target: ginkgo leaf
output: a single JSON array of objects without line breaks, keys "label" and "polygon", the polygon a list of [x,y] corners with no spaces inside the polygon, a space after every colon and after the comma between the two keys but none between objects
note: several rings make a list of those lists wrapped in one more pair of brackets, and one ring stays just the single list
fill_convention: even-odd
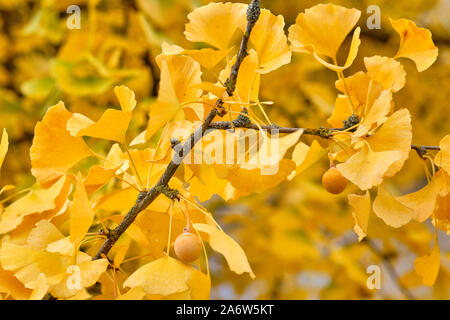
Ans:
[{"label": "ginkgo leaf", "polygon": [[288,159],[282,159],[278,163],[271,165],[257,164],[227,165],[215,166],[216,172],[219,178],[228,180],[235,188],[241,191],[248,192],[260,193],[277,185],[287,178],[287,177],[295,168],[295,162]]},{"label": "ginkgo leaf", "polygon": [[146,143],[147,139],[146,140],[147,132],[148,131],[144,130],[133,139],[129,144],[130,147]]},{"label": "ginkgo leaf", "polygon": [[1,169],[4,159],[8,149],[9,144],[8,139],[8,135],[5,128],[4,130],[3,128],[2,139],[1,137],[0,148],[0,169]]},{"label": "ginkgo leaf", "polygon": [[[82,261],[77,261],[77,265],[69,265],[66,269],[61,280],[59,283],[51,287],[50,292],[53,296],[61,298],[67,298],[73,296],[78,293],[84,288],[90,287],[96,283],[99,278],[106,270],[108,266],[108,261],[105,259],[90,260],[89,257],[85,257]],[[76,277],[77,275],[79,278],[79,287],[70,285],[70,281],[69,277]]]},{"label": "ginkgo leaf", "polygon": [[411,115],[408,109],[403,108],[398,110],[391,115],[373,135],[367,138],[372,150],[376,151],[395,150],[409,153],[412,137]]},{"label": "ginkgo leaf", "polygon": [[[291,52],[287,43],[287,38],[284,32],[284,27],[285,25],[283,16],[280,15],[276,16],[266,9],[262,9],[259,17],[254,27],[250,36],[250,40],[257,53],[259,61],[259,72],[263,74],[268,73],[290,62],[291,58]],[[245,28],[241,30],[245,32]]]},{"label": "ginkgo leaf", "polygon": [[121,110],[111,109],[107,109],[98,121],[95,122],[81,114],[75,114],[67,121],[67,129],[72,136],[80,137],[81,136],[88,136],[125,143],[126,134],[136,102],[133,91],[124,86],[119,87],[115,87],[115,93],[119,100],[121,106]]},{"label": "ginkgo leaf", "polygon": [[[382,90],[378,96],[377,94],[375,99],[371,100],[369,95],[363,118],[355,133],[354,132],[353,137],[361,137],[367,134],[374,124],[378,123],[384,119],[388,114],[392,108],[392,92],[389,90]],[[376,90],[378,93],[378,89],[373,89]]]},{"label": "ginkgo leaf", "polygon": [[427,69],[435,62],[438,55],[438,48],[434,45],[431,32],[424,28],[418,28],[413,21],[406,19],[400,19],[396,20],[390,19],[391,24],[400,36],[400,43],[399,48],[394,58],[399,58],[401,57],[408,58],[414,61],[419,72],[421,72]]},{"label": "ginkgo leaf", "polygon": [[127,188],[116,190],[107,194],[101,198],[99,200],[95,205],[94,210],[103,210],[111,212],[128,210],[135,202],[139,193],[138,191],[131,187]]},{"label": "ginkgo leaf", "polygon": [[259,146],[258,153],[254,153],[254,157],[250,157],[249,160],[255,159],[255,163],[263,164],[269,166],[275,165],[280,162],[287,152],[293,145],[297,143],[304,131],[302,128],[292,133],[286,134],[279,138],[279,133],[276,129],[271,132],[270,136],[266,134],[262,131],[259,132],[259,137],[264,140]]},{"label": "ginkgo leaf", "polygon": [[200,65],[208,70],[212,70],[215,66],[225,58],[231,50],[231,48],[227,49],[217,50],[209,48],[205,48],[196,50],[188,50],[183,48],[176,45],[171,45],[165,42],[162,45],[162,50],[163,54],[168,55],[185,55],[189,56],[199,63]]},{"label": "ginkgo leaf", "polygon": [[28,246],[14,244],[8,242],[3,244],[0,250],[0,261],[4,269],[13,271],[16,278],[20,281],[25,284],[36,280],[40,273],[44,273],[46,276],[49,284],[57,284],[61,279],[60,275],[64,273],[72,258],[71,256],[64,256],[58,253],[52,253],[45,251],[35,249]]},{"label": "ginkgo leaf", "polygon": [[358,241],[361,241],[367,234],[367,229],[369,221],[371,210],[371,205],[370,194],[368,190],[364,195],[350,194],[348,196],[348,200],[349,204],[352,208],[352,215],[354,219],[355,223],[354,228],[355,233],[358,235]]},{"label": "ginkgo leaf", "polygon": [[[227,199],[227,188],[230,183],[226,180],[222,179],[219,173],[221,170],[221,165],[213,165],[199,165],[198,167],[195,165],[190,165],[185,169],[187,174],[191,173],[196,175],[189,179],[190,188],[189,191],[194,195],[199,198],[200,201],[206,201],[210,199],[214,194],[220,195],[223,199]],[[195,174],[194,170],[197,169]]]},{"label": "ginkgo leaf", "polygon": [[447,235],[450,234],[450,191],[447,195],[439,196],[438,197],[436,203],[436,208],[434,214],[434,215],[436,219],[437,227],[438,227],[447,233]]},{"label": "ginkgo leaf", "polygon": [[346,78],[340,79],[336,81],[335,85],[337,89],[343,93],[348,93],[353,98],[357,100],[359,105],[364,105],[367,100],[367,96],[369,88],[370,78],[367,73],[360,71]]},{"label": "ginkgo leaf", "polygon": [[140,287],[134,287],[118,297],[117,296],[117,300],[142,300],[147,293]]},{"label": "ginkgo leaf", "polygon": [[5,270],[0,266],[0,292],[5,293],[11,295],[15,299],[20,300],[24,300],[30,298],[31,290],[26,288],[14,275],[13,272]]},{"label": "ginkgo leaf", "polygon": [[26,285],[27,288],[33,289],[33,290],[29,298],[29,300],[40,300],[44,297],[47,292],[49,287],[47,283],[47,279],[45,275],[46,274],[40,273],[38,277],[35,281],[31,282]]},{"label": "ginkgo leaf", "polygon": [[414,268],[416,272],[422,279],[422,283],[427,286],[432,286],[434,283],[438,275],[440,266],[440,254],[439,245],[436,237],[434,245],[430,253],[424,256],[417,257],[414,262]]},{"label": "ginkgo leaf", "polygon": [[367,70],[368,76],[373,80],[381,84],[386,89],[391,89],[394,93],[398,91],[404,87],[406,82],[406,73],[401,63],[389,57],[375,56],[364,58],[364,63]]},{"label": "ginkgo leaf", "polygon": [[411,220],[414,215],[413,210],[403,204],[399,201],[387,191],[384,187],[380,186],[378,189],[378,193],[376,198],[373,204],[373,209],[376,215],[380,218],[387,224],[395,228],[398,228],[406,224]]},{"label": "ginkgo leaf", "polygon": [[[240,67],[240,70],[237,79],[236,84],[236,88],[234,96],[236,96],[238,102],[242,102],[247,103],[251,101],[258,101],[261,75],[258,71],[259,69],[259,59],[258,55],[255,50],[251,49],[248,54],[244,59]],[[236,56],[230,60],[226,68],[222,70],[219,76],[220,83],[225,83],[226,79],[227,79],[236,60]],[[231,105],[231,109],[233,110],[233,106],[237,109],[233,111],[240,111],[241,109],[240,105]]]},{"label": "ginkgo leaf", "polygon": [[230,269],[238,274],[247,273],[253,278],[256,278],[249,264],[245,253],[238,243],[222,231],[213,226],[205,224],[193,224],[194,228],[200,232],[205,232],[210,236],[208,241],[212,249],[222,254],[225,258],[227,262]]},{"label": "ginkgo leaf", "polygon": [[122,245],[116,247],[116,253],[113,261],[115,266],[119,267],[123,261],[127,253],[130,246],[131,245]]},{"label": "ginkgo leaf", "polygon": [[372,150],[377,152],[386,151],[396,151],[401,153],[401,157],[397,161],[393,162],[386,173],[386,177],[391,177],[395,174],[400,171],[404,163],[409,156],[411,141],[412,143],[412,133],[411,116],[408,109],[400,109],[391,115],[376,132],[375,134],[367,138],[367,142],[369,143]]},{"label": "ginkgo leaf", "polygon": [[199,63],[189,56],[169,55],[161,55],[157,56],[156,60],[161,70],[161,77],[159,91],[157,100],[150,108],[149,121],[147,129],[147,138],[153,136],[162,126],[173,118],[177,112],[183,108],[188,108],[196,105],[202,93],[198,86],[201,82],[201,72]]},{"label": "ginkgo leaf", "polygon": [[124,287],[128,287],[133,288],[138,286],[143,288],[146,293],[151,294],[168,295],[183,292],[188,290],[187,279],[186,274],[191,267],[183,263],[168,256],[158,259],[143,266],[130,275],[124,283]]},{"label": "ginkgo leaf", "polygon": [[62,255],[68,256],[72,256],[75,252],[75,247],[73,243],[71,242],[70,237],[66,237],[49,244],[48,245],[46,249],[49,252],[54,253],[58,253]]},{"label": "ginkgo leaf", "polygon": [[326,149],[322,148],[320,144],[314,139],[310,147],[303,143],[302,142],[298,143],[294,149],[292,156],[292,160],[295,162],[296,166],[295,172],[292,173],[289,177],[290,180],[297,175],[303,172],[308,168],[321,159],[326,153]]},{"label": "ginkgo leaf", "polygon": [[116,172],[122,165],[112,168],[105,168],[101,166],[94,166],[89,169],[88,175],[84,178],[83,183],[87,193],[90,194],[96,191],[115,176]]},{"label": "ginkgo leaf", "polygon": [[331,4],[320,4],[305,10],[305,13],[301,13],[297,16],[296,23],[289,28],[289,39],[292,45],[292,50],[302,52],[305,50],[316,53],[318,55],[323,55],[335,59],[338,51],[342,43],[360,18],[361,12],[356,9],[348,9],[344,7]]},{"label": "ginkgo leaf", "polygon": [[59,204],[57,200],[60,195],[67,196],[67,191],[64,190],[67,188],[67,177],[62,177],[48,189],[32,189],[24,196],[5,208],[0,221],[0,233],[10,232],[20,225],[25,217],[32,214],[42,213],[48,211],[57,209],[60,204]]},{"label": "ginkgo leaf", "polygon": [[55,242],[64,238],[63,234],[61,233],[55,225],[46,220],[42,220],[37,223],[35,228],[31,230],[27,238],[27,243],[32,247],[36,249],[44,249],[51,243]]},{"label": "ginkgo leaf", "polygon": [[397,198],[398,201],[412,209],[413,213],[413,218],[419,222],[423,222],[427,219],[432,215],[436,205],[436,200],[439,192],[437,183],[435,178],[433,177],[432,181],[423,188],[415,192],[408,194],[402,196]]},{"label": "ginkgo leaf", "polygon": [[233,36],[237,29],[245,27],[246,21],[246,15],[247,5],[239,3],[211,3],[196,9],[188,15],[189,23],[186,24],[185,35],[188,40],[194,42],[202,42],[207,43],[219,49],[227,49]]},{"label": "ginkgo leaf", "polygon": [[93,221],[94,217],[94,212],[90,205],[89,201],[83,182],[81,175],[79,174],[76,188],[73,199],[70,209],[70,239],[72,243],[76,246],[82,240],[89,229]]},{"label": "ginkgo leaf", "polygon": [[205,274],[193,268],[189,268],[187,271],[187,276],[188,280],[186,282],[189,288],[189,293],[190,299],[195,300],[206,300],[210,299],[211,284],[211,280],[209,274]]},{"label": "ginkgo leaf", "polygon": [[119,101],[122,111],[128,112],[132,112],[135,109],[136,105],[135,95],[134,92],[127,87],[122,85],[123,86],[118,86],[114,87],[114,92]]},{"label": "ginkgo leaf", "polygon": [[391,165],[402,158],[402,153],[399,151],[387,151],[377,152],[371,151],[366,145],[363,148],[349,158],[345,163],[341,163],[336,166],[343,176],[350,181],[358,186],[362,190],[367,190],[382,183],[384,175],[385,175]]},{"label": "ginkgo leaf", "polygon": [[[327,121],[329,124],[335,128],[339,128],[343,126],[343,121],[348,119],[352,114],[352,107],[349,101],[349,100],[348,96],[340,94],[341,95],[338,95],[336,99],[335,104],[333,111],[333,113]],[[354,98],[351,95],[352,102],[356,102]]]},{"label": "ginkgo leaf", "polygon": [[343,66],[339,66],[334,64],[329,63],[324,60],[315,52],[313,52],[313,55],[316,60],[326,67],[332,70],[337,72],[342,71],[350,67],[353,63],[356,58],[360,44],[361,44],[360,35],[361,30],[360,27],[357,27],[354,32],[353,34],[349,52],[345,63]]},{"label": "ginkgo leaf", "polygon": [[441,167],[442,168],[449,174],[450,174],[450,135],[447,135],[441,140],[439,144],[440,150],[435,156],[434,160],[437,166]]},{"label": "ginkgo leaf", "polygon": [[31,163],[32,168],[31,171],[41,185],[46,186],[56,181],[63,175],[73,166],[81,160],[93,154],[87,146],[81,137],[73,137],[66,129],[67,122],[72,117],[72,113],[66,110],[63,102],[59,102],[58,104],[49,108],[42,121],[37,123],[35,129],[35,134],[30,151]]}]

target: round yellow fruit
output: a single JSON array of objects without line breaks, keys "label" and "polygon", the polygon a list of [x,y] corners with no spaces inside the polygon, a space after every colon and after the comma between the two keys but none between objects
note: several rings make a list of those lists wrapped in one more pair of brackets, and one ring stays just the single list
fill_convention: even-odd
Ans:
[{"label": "round yellow fruit", "polygon": [[332,167],[324,173],[322,177],[322,183],[325,189],[329,192],[333,194],[339,194],[345,190],[347,183],[347,181],[342,175],[335,167]]},{"label": "round yellow fruit", "polygon": [[175,253],[179,259],[187,263],[193,262],[199,258],[201,254],[202,250],[202,244],[200,239],[195,235],[189,232],[184,232],[180,235],[179,235],[175,241],[174,246]]}]

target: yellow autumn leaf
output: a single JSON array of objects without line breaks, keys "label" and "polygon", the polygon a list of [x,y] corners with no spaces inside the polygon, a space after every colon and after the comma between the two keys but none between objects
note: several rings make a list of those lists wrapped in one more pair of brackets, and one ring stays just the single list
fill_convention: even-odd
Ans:
[{"label": "yellow autumn leaf", "polygon": [[399,151],[387,151],[375,152],[371,150],[365,145],[363,148],[349,158],[345,163],[341,163],[336,166],[343,176],[350,181],[358,186],[362,190],[367,190],[382,183],[383,178],[391,165],[402,158],[402,153]]},{"label": "yellow autumn leaf", "polygon": [[438,275],[440,266],[440,254],[439,245],[436,236],[435,243],[430,253],[424,256],[417,257],[414,262],[414,268],[416,272],[422,279],[422,283],[427,286],[432,286],[434,283]]},{"label": "yellow autumn leaf", "polygon": [[57,209],[62,205],[58,199],[61,196],[65,198],[68,192],[67,188],[68,184],[66,177],[62,177],[48,189],[32,189],[24,196],[5,208],[0,221],[0,233],[5,233],[13,230],[22,223],[23,219],[28,215],[42,213]]},{"label": "yellow autumn leaf", "polygon": [[61,239],[54,242],[48,244],[46,250],[47,251],[53,253],[58,253],[62,255],[68,256],[72,256],[75,252],[75,247],[74,245],[71,241],[70,237],[66,237]]},{"label": "yellow autumn leaf", "polygon": [[4,130],[3,128],[2,139],[1,137],[0,148],[0,170],[7,152],[9,143],[8,140],[8,135],[5,128]]},{"label": "yellow autumn leaf", "polygon": [[146,292],[140,287],[134,287],[118,297],[117,296],[117,300],[142,300],[146,294]]},{"label": "yellow autumn leaf", "polygon": [[413,21],[406,19],[400,19],[396,20],[390,19],[391,24],[400,36],[400,43],[399,48],[395,56],[396,59],[401,57],[408,58],[414,61],[419,72],[421,72],[427,69],[436,61],[438,54],[438,48],[434,45],[431,32],[424,28],[418,28]]},{"label": "yellow autumn leaf", "polygon": [[27,238],[27,244],[36,249],[44,249],[51,243],[55,242],[64,238],[63,234],[61,233],[55,225],[46,220],[40,220],[36,225],[36,227],[31,230]]},{"label": "yellow autumn leaf", "polygon": [[354,228],[355,233],[358,235],[358,241],[360,241],[367,235],[367,231],[371,209],[371,205],[370,194],[368,190],[364,195],[350,194],[348,196],[348,202],[352,209],[352,215],[354,219],[355,223]]},{"label": "yellow autumn leaf", "polygon": [[131,245],[121,245],[116,247],[116,253],[114,257],[114,265],[117,267],[119,267],[123,261],[127,253],[130,246]]},{"label": "yellow autumn leaf", "polygon": [[45,274],[41,273],[40,273],[37,279],[33,282],[27,283],[26,287],[33,290],[29,298],[29,300],[40,300],[44,297],[47,292],[49,287],[47,283],[47,280]]},{"label": "yellow autumn leaf", "polygon": [[162,53],[166,55],[185,55],[189,56],[199,63],[200,65],[208,70],[212,70],[215,66],[225,58],[232,49],[225,49],[217,50],[209,48],[205,48],[196,50],[188,50],[176,45],[171,45],[165,42],[162,45]]},{"label": "yellow autumn leaf", "polygon": [[450,192],[446,195],[438,196],[436,203],[436,208],[434,214],[436,221],[437,225],[436,226],[444,231],[447,235],[450,234]]},{"label": "yellow autumn leaf", "polygon": [[249,264],[245,253],[238,243],[222,231],[211,225],[197,223],[193,225],[197,231],[207,233],[209,237],[208,241],[212,249],[222,254],[225,258],[228,264],[229,268],[233,271],[238,274],[249,273],[251,278],[256,278]]},{"label": "yellow autumn leaf", "polygon": [[329,63],[327,62],[323,59],[315,52],[313,54],[314,58],[320,63],[326,67],[332,70],[337,72],[342,71],[350,67],[353,63],[356,58],[360,44],[361,44],[360,36],[361,28],[357,27],[354,32],[353,34],[349,52],[346,61],[343,66],[339,66],[335,64]]},{"label": "yellow autumn leaf", "polygon": [[400,109],[391,115],[374,134],[366,139],[373,151],[377,152],[390,151],[395,151],[400,153],[400,158],[393,162],[391,164],[385,175],[386,177],[391,177],[400,171],[403,166],[404,162],[408,159],[412,140],[412,133],[411,116],[408,109]]},{"label": "yellow autumn leaf", "polygon": [[63,101],[49,108],[42,121],[37,123],[35,129],[35,134],[30,151],[31,163],[31,171],[41,185],[47,186],[59,179],[62,176],[72,167],[81,160],[89,156],[93,155],[81,137],[73,137],[66,129],[66,124],[73,115],[65,107]]},{"label": "yellow autumn leaf", "polygon": [[86,177],[84,178],[83,183],[87,193],[90,194],[94,192],[100,188],[109,181],[115,176],[116,172],[123,165],[121,165],[111,168],[107,168],[100,166],[95,166],[91,167]]},{"label": "yellow autumn leaf", "polygon": [[315,139],[310,146],[308,146],[301,142],[296,145],[293,152],[292,156],[292,160],[295,162],[296,166],[295,172],[291,173],[289,177],[290,180],[297,175],[303,172],[322,158],[326,153],[326,149],[322,148],[320,144]]},{"label": "yellow autumn leaf", "polygon": [[[285,24],[283,16],[280,15],[276,16],[266,9],[262,9],[259,17],[254,27],[250,36],[250,41],[257,53],[259,61],[259,65],[258,69],[261,74],[266,74],[290,62],[291,60],[291,52],[287,43],[287,38],[284,32],[284,28]],[[245,28],[241,30],[245,32]]]},{"label": "yellow autumn leaf", "polygon": [[276,130],[272,130],[270,135],[265,133],[264,131],[259,131],[259,137],[263,140],[259,147],[259,151],[249,158],[249,163],[254,159],[256,163],[260,163],[266,165],[275,165],[281,161],[287,152],[293,145],[297,143],[304,131],[302,128],[292,133],[284,134],[280,138],[280,133]]},{"label": "yellow autumn leaf", "polygon": [[189,23],[186,24],[185,29],[185,35],[188,40],[194,42],[203,42],[211,45],[219,49],[227,49],[236,30],[240,27],[242,28],[246,23],[246,15],[247,5],[239,3],[211,3],[196,9],[188,15]]},{"label": "yellow autumn leaf", "polygon": [[28,246],[13,244],[8,242],[3,244],[0,250],[0,261],[2,266],[6,270],[14,271],[14,276],[21,282],[25,284],[36,280],[41,272],[45,274],[49,283],[56,283],[60,281],[60,275],[64,273],[72,258],[69,256],[64,256],[58,253],[52,253],[45,251],[32,248]]},{"label": "yellow autumn leaf", "polygon": [[200,64],[192,58],[188,56],[176,55],[167,55],[161,54],[155,58],[161,70],[161,78],[159,87],[158,98],[156,102],[150,106],[149,121],[147,129],[147,138],[153,136],[162,126],[173,118],[179,110],[194,107],[199,104],[195,102],[201,98],[202,90],[197,87],[201,82],[201,75]]},{"label": "yellow autumn leaf", "polygon": [[[234,95],[237,101],[247,103],[251,101],[258,101],[261,77],[261,75],[258,71],[259,59],[257,52],[251,48],[242,62],[236,83],[236,90]],[[219,81],[224,84],[229,75],[232,67],[236,61],[236,55],[229,62],[226,68],[221,71],[219,75]],[[229,107],[234,111],[241,112],[241,106],[234,104]]]},{"label": "yellow autumn leaf", "polygon": [[398,228],[406,224],[411,220],[414,215],[413,210],[403,204],[397,199],[388,192],[383,186],[379,186],[377,196],[374,201],[373,205],[373,209],[376,215],[383,220],[386,224],[391,226],[395,228]]},{"label": "yellow autumn leaf", "polygon": [[81,175],[79,174],[76,188],[73,199],[70,209],[70,240],[76,247],[81,240],[82,240],[89,229],[93,221],[94,217],[94,212],[90,205],[89,201],[83,182]]},{"label": "yellow autumn leaf", "polygon": [[136,270],[133,274],[130,275],[124,283],[123,286],[132,288],[137,287],[142,287],[147,294],[156,294],[165,296],[171,294],[184,292],[188,290],[187,279],[188,281],[187,275],[188,271],[191,267],[183,263],[168,256],[166,256],[149,263]]},{"label": "yellow autumn leaf", "polygon": [[[332,115],[326,120],[332,127],[337,128],[341,128],[343,125],[343,121],[348,119],[352,114],[352,106],[349,102],[349,97],[345,95],[339,94],[336,99]],[[350,96],[354,105],[358,105],[356,99],[353,98],[353,96]]]},{"label": "yellow autumn leaf", "polygon": [[[50,292],[53,296],[61,298],[68,298],[73,296],[80,292],[85,288],[87,288],[95,284],[99,278],[106,270],[108,266],[108,262],[107,259],[100,259],[91,261],[90,256],[84,256],[81,261],[77,261],[77,264],[68,266],[63,274],[58,276],[62,277],[57,284],[50,287]],[[71,285],[72,284],[69,277],[79,277],[79,284]]]},{"label": "yellow autumn leaf", "polygon": [[187,271],[187,284],[189,288],[189,298],[193,300],[206,300],[210,299],[211,284],[211,280],[209,274],[205,274],[193,268],[189,268]]},{"label": "yellow autumn leaf", "polygon": [[[296,23],[289,28],[289,39],[292,45],[292,50],[299,52],[309,52],[317,55],[324,55],[334,60],[341,45],[349,33],[353,28],[359,19],[361,14],[360,10],[354,9],[348,9],[344,7],[332,4],[320,4],[306,10],[297,16]],[[352,57],[356,55],[355,49],[359,46],[359,37],[353,41],[355,42],[349,56]]]},{"label": "yellow autumn leaf", "polygon": [[0,292],[5,293],[11,295],[15,299],[20,300],[24,300],[29,298],[32,291],[28,289],[14,276],[13,272],[5,270],[0,266]]},{"label": "yellow autumn leaf", "polygon": [[435,177],[434,176],[430,183],[429,183],[423,188],[415,192],[398,197],[397,200],[406,206],[410,208],[413,212],[413,218],[419,222],[423,222],[430,217],[433,213],[435,209],[436,204],[436,200],[439,192],[438,185]]},{"label": "yellow autumn leaf", "polygon": [[134,97],[134,92],[124,86],[115,87],[115,93],[120,103],[121,110],[111,109],[106,110],[97,122],[95,122],[83,115],[78,113],[74,114],[67,122],[67,129],[71,135],[76,137],[87,136],[93,137],[125,143],[127,130],[131,119],[132,113],[136,105],[136,101]]},{"label": "yellow autumn leaf", "polygon": [[216,165],[215,167],[217,176],[221,179],[226,179],[237,189],[244,192],[260,193],[277,185],[287,178],[287,177],[295,168],[295,162],[288,159],[281,159],[278,163],[270,165],[258,164],[252,164],[248,163],[240,165]]},{"label": "yellow autumn leaf", "polygon": [[335,82],[335,85],[338,90],[346,95],[347,90],[350,96],[358,101],[358,104],[354,105],[362,105],[366,104],[370,81],[368,74],[362,71],[360,71],[346,78],[340,79]]},{"label": "yellow autumn leaf", "polygon": [[372,80],[382,84],[383,88],[392,90],[393,92],[397,92],[405,86],[406,80],[406,73],[403,66],[397,61],[392,58],[379,56],[373,56],[364,58],[364,63],[367,70],[367,74]]},{"label": "yellow autumn leaf", "polygon": [[[381,92],[377,89],[375,83],[371,88],[375,88],[369,91],[364,113],[361,121],[356,131],[353,135],[353,137],[361,137],[367,134],[374,124],[381,122],[388,114],[392,108],[392,92],[389,90],[382,90]],[[374,91],[374,96],[370,95]]]},{"label": "yellow autumn leaf", "polygon": [[440,150],[435,156],[434,160],[437,166],[441,167],[442,168],[449,174],[450,174],[450,135],[447,135],[441,140],[439,144]]}]

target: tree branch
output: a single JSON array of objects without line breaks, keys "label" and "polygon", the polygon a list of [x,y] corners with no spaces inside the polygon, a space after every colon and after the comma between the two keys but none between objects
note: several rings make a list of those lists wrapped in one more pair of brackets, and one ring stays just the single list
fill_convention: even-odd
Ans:
[{"label": "tree branch", "polygon": [[[119,225],[114,229],[109,232],[107,240],[103,244],[92,260],[96,260],[105,257],[120,237],[135,220],[139,213],[146,209],[168,186],[169,182],[185,157],[206,132],[215,116],[219,114],[219,110],[223,110],[223,101],[218,99],[215,106],[206,117],[201,127],[196,130],[190,137],[188,141],[183,145],[171,161],[163,174],[157,184],[147,191],[142,191],[139,195],[134,206],[130,210]],[[228,96],[232,96],[235,90],[236,82],[240,66],[242,62],[247,55],[247,46],[251,32],[255,24],[259,17],[260,11],[260,0],[252,0],[248,7],[247,14],[247,26],[246,31],[243,36],[239,52],[235,63],[232,68],[229,78],[226,80]]]},{"label": "tree branch", "polygon": [[[233,121],[233,125],[228,121],[219,121],[211,123],[208,128],[211,129],[226,130],[236,128],[243,128],[257,130],[266,130],[271,134],[271,130],[275,130],[279,133],[291,133],[295,132],[299,130],[304,130],[303,134],[307,135],[311,135],[318,136],[325,139],[329,139],[333,133],[338,132],[343,130],[340,128],[302,128],[280,127],[274,124],[270,125],[264,125],[258,126],[250,122],[250,120],[244,121],[239,118]],[[412,144],[410,149],[414,149],[421,158],[430,150],[440,151],[440,146],[432,146],[418,145]]]},{"label": "tree branch", "polygon": [[440,147],[438,146],[432,146],[416,145],[412,144],[411,147],[411,149],[415,150],[420,157],[423,158],[424,158],[424,156],[427,152],[429,150],[435,150],[439,151],[440,149]]}]

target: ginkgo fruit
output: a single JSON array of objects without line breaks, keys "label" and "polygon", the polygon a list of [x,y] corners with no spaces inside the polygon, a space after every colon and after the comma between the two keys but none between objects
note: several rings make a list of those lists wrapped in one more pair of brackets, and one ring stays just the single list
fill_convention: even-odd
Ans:
[{"label": "ginkgo fruit", "polygon": [[202,244],[200,239],[195,235],[189,231],[185,231],[177,237],[175,241],[174,248],[176,254],[178,258],[187,263],[193,262],[199,258],[201,254],[202,250]]},{"label": "ginkgo fruit", "polygon": [[322,183],[325,189],[329,192],[333,194],[338,194],[342,193],[345,189],[347,185],[347,181],[342,175],[337,168],[333,167],[331,167],[323,174],[322,179]]}]

